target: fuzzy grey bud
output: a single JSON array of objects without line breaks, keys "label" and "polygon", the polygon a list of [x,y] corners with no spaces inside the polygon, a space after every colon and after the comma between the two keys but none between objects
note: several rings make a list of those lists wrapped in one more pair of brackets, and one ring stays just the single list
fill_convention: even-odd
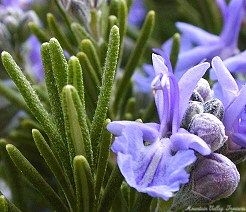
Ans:
[{"label": "fuzzy grey bud", "polygon": [[61,2],[61,6],[63,6],[72,16],[72,17],[76,18],[79,22],[84,24],[87,26],[90,21],[90,11],[91,7],[90,2],[89,0],[82,0],[84,1],[78,0],[62,0]]},{"label": "fuzzy grey bud", "polygon": [[217,153],[213,153],[208,156],[202,156],[197,160],[192,169],[190,175],[190,180],[188,184],[184,185],[181,189],[176,195],[173,202],[172,209],[176,211],[178,209],[184,209],[190,206],[202,206],[210,204],[220,199],[228,197],[235,191],[238,185],[240,178],[240,176],[234,163],[226,157]]},{"label": "fuzzy grey bud", "polygon": [[234,143],[235,139],[233,135],[230,135],[227,141],[218,151],[218,153],[225,155],[228,158],[232,161],[234,162],[232,163],[238,164],[246,160],[246,148],[242,148],[242,147]]},{"label": "fuzzy grey bud", "polygon": [[[240,179],[240,176],[234,163],[223,155],[217,153],[213,153],[208,156],[199,158],[195,165],[194,169],[192,173],[192,179],[194,182],[194,187],[196,192],[205,196],[210,199],[216,200],[230,196],[236,189]],[[212,186],[215,189],[211,189]]]},{"label": "fuzzy grey bud", "polygon": [[21,19],[24,13],[22,10],[19,10],[11,8],[0,8],[0,22],[5,25],[8,30],[10,33],[14,33],[18,27],[19,26],[19,22]]},{"label": "fuzzy grey bud", "polygon": [[198,82],[195,88],[191,97],[191,100],[195,101],[199,101],[204,102],[202,101],[207,101],[211,98],[213,93],[207,80],[206,80],[202,78],[198,81]]},{"label": "fuzzy grey bud", "polygon": [[11,47],[10,41],[11,37],[11,36],[9,32],[4,24],[0,23],[0,51],[4,49],[5,50],[6,50],[10,51]]},{"label": "fuzzy grey bud", "polygon": [[18,33],[18,38],[15,37],[13,38],[18,40],[16,41],[23,41],[30,35],[30,31],[28,25],[29,22],[33,22],[39,25],[40,23],[40,21],[38,17],[35,12],[31,10],[27,11],[26,12],[20,9],[13,8],[9,7],[5,8],[0,8],[0,23],[2,23],[10,33],[12,36]]},{"label": "fuzzy grey bud", "polygon": [[225,134],[225,128],[223,124],[218,118],[211,114],[207,113],[202,113],[200,114],[195,114],[189,126],[189,132],[190,132],[198,136],[204,140],[210,147],[213,152],[223,146],[228,137]]},{"label": "fuzzy grey bud", "polygon": [[107,1],[103,0],[91,0],[91,4],[94,8],[98,8],[99,7],[105,2]]},{"label": "fuzzy grey bud", "polygon": [[224,108],[223,104],[219,99],[215,98],[209,100],[204,103],[204,112],[207,113],[213,114],[215,116],[220,120],[222,120],[224,116]]},{"label": "fuzzy grey bud", "polygon": [[204,102],[204,101],[201,95],[195,90],[194,90],[190,98],[191,101]]},{"label": "fuzzy grey bud", "polygon": [[187,109],[186,110],[181,123],[181,127],[187,129],[188,129],[189,126],[192,119],[195,114],[203,113],[203,104],[201,102],[195,101],[189,101],[189,105]]}]

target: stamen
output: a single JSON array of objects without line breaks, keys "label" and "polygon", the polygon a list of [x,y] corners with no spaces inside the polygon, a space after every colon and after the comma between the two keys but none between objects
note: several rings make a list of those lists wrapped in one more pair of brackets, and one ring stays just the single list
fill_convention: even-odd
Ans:
[{"label": "stamen", "polygon": [[171,72],[169,77],[170,85],[170,111],[169,111],[171,116],[170,119],[171,121],[172,119],[172,133],[176,133],[178,130],[180,123],[178,123],[179,121],[179,90],[178,83],[175,78],[173,74]]},{"label": "stamen", "polygon": [[169,113],[170,109],[170,105],[168,91],[167,86],[165,86],[162,88],[163,102],[163,113],[161,117],[160,124],[160,131],[161,137],[165,137],[166,133],[168,130],[168,126],[169,120],[168,118],[170,114]]}]

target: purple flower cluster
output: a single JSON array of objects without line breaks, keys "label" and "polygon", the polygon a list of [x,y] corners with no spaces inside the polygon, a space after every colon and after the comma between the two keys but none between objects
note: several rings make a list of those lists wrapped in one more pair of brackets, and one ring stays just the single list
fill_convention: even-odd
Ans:
[{"label": "purple flower cluster", "polygon": [[145,8],[143,0],[134,0],[131,7],[130,12],[129,10],[128,21],[129,25],[137,27],[141,26],[141,24],[142,24],[146,14],[146,8]]},{"label": "purple flower cluster", "polygon": [[[117,163],[127,183],[140,192],[146,193],[153,197],[160,197],[165,200],[177,195],[181,202],[186,195],[199,194],[190,200],[189,204],[194,204],[197,202],[210,203],[224,197],[231,195],[235,190],[240,179],[239,174],[234,163],[224,156],[226,153],[223,149],[226,145],[235,156],[238,153],[231,146],[231,142],[239,148],[245,148],[244,131],[244,118],[246,99],[246,92],[245,87],[239,89],[234,79],[219,57],[215,57],[212,61],[212,67],[217,75],[220,88],[213,91],[206,80],[202,78],[206,71],[211,65],[206,62],[195,66],[184,73],[182,77],[178,80],[173,74],[170,62],[167,57],[165,59],[159,55],[153,54],[152,59],[155,72],[155,76],[151,84],[154,96],[159,119],[159,123],[143,123],[139,121],[114,121],[108,124],[107,129],[116,137],[112,146],[113,151],[117,156]],[[229,189],[216,191],[217,193],[211,194],[213,197],[210,202],[204,196],[207,194],[206,187],[209,181],[211,185],[219,183],[229,187]],[[218,167],[217,162],[224,169],[219,173],[214,172]],[[180,204],[175,197],[174,208]],[[202,169],[201,163],[208,164]],[[199,186],[193,187],[194,183]],[[211,174],[205,176],[206,172]]]},{"label": "purple flower cluster", "polygon": [[17,47],[11,47],[8,43],[14,44],[20,41],[14,41],[10,36],[20,32],[19,37],[23,37],[25,42],[21,46],[20,50],[23,57],[24,65],[26,71],[33,77],[38,81],[42,81],[43,77],[43,73],[41,60],[40,47],[40,43],[35,36],[30,35],[27,24],[31,21],[39,24],[39,20],[35,13],[30,9],[31,3],[34,1],[30,0],[3,0],[0,4],[0,30],[4,32],[5,37],[4,40],[10,42],[0,43],[0,49],[6,49],[11,52],[11,50]]},{"label": "purple flower cluster", "polygon": [[[223,27],[219,35],[215,35],[195,26],[185,23],[178,22],[176,25],[181,34],[181,49],[175,69],[176,73],[180,76],[189,68],[195,65],[204,60],[211,60],[214,56],[219,56],[223,59],[229,58],[239,53],[238,44],[238,38],[242,22],[245,15],[246,8],[246,4],[245,0],[231,0],[228,6],[224,0],[216,0],[217,4],[221,12],[223,20]],[[169,42],[163,44],[162,48],[166,53],[170,52],[170,48],[172,44],[171,40],[167,41]]]},{"label": "purple flower cluster", "polygon": [[24,9],[28,8],[32,1],[33,0],[2,0],[2,3],[1,4],[8,7],[19,9]]},{"label": "purple flower cluster", "polygon": [[[221,12],[223,20],[223,27],[219,35],[215,35],[190,24],[178,22],[176,26],[181,34],[180,43],[180,50],[174,72],[176,77],[179,78],[190,68],[205,60],[211,63],[212,57],[218,56],[224,61],[227,68],[233,73],[246,72],[246,61],[244,58],[246,54],[245,51],[240,52],[238,48],[238,38],[242,23],[246,13],[246,0],[231,0],[228,6],[225,0],[217,0],[216,2]],[[153,78],[154,74],[154,70],[146,66],[143,66],[141,71],[136,72],[133,77],[136,92],[150,92],[149,83]],[[170,39],[162,45],[161,50],[170,55],[172,44],[172,39]],[[210,75],[214,80],[214,74]]]}]

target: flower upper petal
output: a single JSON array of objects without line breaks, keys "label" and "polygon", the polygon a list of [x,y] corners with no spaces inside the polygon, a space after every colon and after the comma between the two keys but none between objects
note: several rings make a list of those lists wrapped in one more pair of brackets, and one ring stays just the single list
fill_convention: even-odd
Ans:
[{"label": "flower upper petal", "polygon": [[185,71],[193,66],[198,64],[204,60],[208,59],[209,60],[213,58],[214,56],[219,55],[220,52],[223,47],[222,44],[218,43],[220,44],[208,46],[198,46],[188,51],[186,51],[179,55],[175,70],[175,74],[179,79],[185,72]]},{"label": "flower upper petal", "polygon": [[229,71],[225,66],[222,61],[219,57],[214,57],[212,61],[212,67],[215,72],[219,83],[222,88],[223,98],[224,99],[221,99],[226,109],[226,107],[228,107],[237,95],[238,91],[239,91],[238,86],[235,80],[232,76]]},{"label": "flower upper petal", "polygon": [[227,12],[225,15],[224,24],[223,29],[220,35],[221,39],[224,41],[226,46],[230,45],[235,46],[237,45],[237,41],[239,33],[240,28],[245,10],[245,0],[231,0],[227,8]]},{"label": "flower upper petal", "polygon": [[215,43],[219,41],[219,37],[208,32],[198,27],[194,26],[193,25],[181,22],[178,22],[175,24],[176,26],[182,34],[182,36],[185,35],[189,35],[190,40],[191,40],[194,45],[208,45],[212,43]]},{"label": "flower upper petal", "polygon": [[240,114],[243,110],[245,108],[246,102],[246,86],[244,85],[240,90],[237,96],[227,109],[226,108],[224,116],[224,120],[223,122],[226,128],[226,130],[232,130],[234,121],[238,118]]},{"label": "flower upper petal", "polygon": [[244,72],[245,74],[246,70],[246,51],[244,51],[234,56],[230,57],[223,61],[224,65],[228,68],[228,71],[229,69],[231,73],[238,72]]},{"label": "flower upper petal", "polygon": [[158,55],[153,53],[152,56],[153,65],[155,72],[155,74],[156,76],[160,74],[163,75],[168,75],[168,69],[164,62],[163,56],[162,58],[160,55]]},{"label": "flower upper petal", "polygon": [[202,77],[205,73],[206,71],[209,67],[210,66],[209,63],[202,63],[190,69],[186,72],[185,73],[179,81],[178,84],[179,88],[179,92],[180,98],[182,101],[182,105],[180,102],[179,111],[179,118],[180,118],[179,122],[181,122],[183,116],[188,105],[189,100],[192,93],[197,84],[197,83]]}]

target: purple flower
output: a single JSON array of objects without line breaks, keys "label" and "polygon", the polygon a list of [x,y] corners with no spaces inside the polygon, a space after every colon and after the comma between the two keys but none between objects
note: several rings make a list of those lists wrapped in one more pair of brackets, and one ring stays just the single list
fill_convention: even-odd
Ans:
[{"label": "purple flower", "polygon": [[[189,24],[180,22],[176,23],[177,28],[178,28],[182,35],[181,40],[181,51],[179,55],[175,70],[175,73],[179,73],[179,78],[184,72],[184,71],[200,62],[205,59],[210,60],[215,56],[219,56],[224,59],[236,54],[239,53],[237,42],[241,24],[245,13],[246,5],[246,0],[232,0],[227,6],[224,0],[218,0],[217,3],[221,11],[223,19],[224,24],[221,32],[218,36],[205,31],[202,29]],[[168,43],[163,45],[162,47],[166,52],[170,52],[170,40]]]},{"label": "purple flower", "polygon": [[186,168],[196,161],[195,150],[203,155],[208,155],[211,151],[207,144],[200,138],[180,127],[182,118],[189,103],[189,99],[199,79],[203,76],[209,65],[208,63],[201,64],[187,71],[178,83],[173,74],[170,65],[170,61],[165,60],[159,55],[153,54],[152,59],[155,72],[155,77],[152,83],[153,90],[160,123],[143,123],[136,121],[114,121],[108,124],[107,129],[115,135],[115,140],[112,146],[112,150],[117,156],[117,163],[127,183],[140,192],[144,192],[154,197],[158,197],[167,200],[174,195],[174,192],[178,191],[181,185],[189,182],[189,175]]},{"label": "purple flower", "polygon": [[244,51],[232,57],[230,57],[224,60],[223,62],[228,69],[232,73],[236,73],[240,72],[245,73],[246,71],[246,51]]},{"label": "purple flower", "polygon": [[[217,0],[217,3],[222,15],[224,23],[223,28],[219,36],[207,32],[202,29],[189,24],[179,22],[175,24],[182,34],[181,39],[180,53],[178,59],[174,72],[176,77],[179,78],[184,74],[186,70],[204,60],[211,60],[214,56],[219,56],[224,59],[224,63],[232,73],[242,72],[246,71],[246,60],[244,59],[246,55],[246,51],[239,53],[237,45],[237,41],[241,24],[245,14],[246,6],[245,0],[232,0],[228,6],[224,0]],[[148,83],[153,75],[154,71],[152,68],[152,74],[149,66],[147,70],[144,66],[143,69],[146,74],[140,74],[138,71],[133,77],[134,84],[136,88],[135,90],[139,92],[143,92],[147,93]],[[161,48],[165,53],[167,55],[171,55],[172,39],[170,39],[164,43]],[[215,79],[213,71],[210,76]]]},{"label": "purple flower", "polygon": [[144,64],[141,70],[137,70],[134,74],[133,76],[134,86],[135,92],[145,93],[149,93],[151,89],[151,83],[155,76],[155,73],[152,65],[148,64]]},{"label": "purple flower", "polygon": [[[246,147],[246,112],[245,108],[246,102],[246,86],[244,85],[240,88],[228,69],[225,66],[222,61],[219,57],[215,57],[212,61],[212,67],[215,72],[218,82],[214,89],[215,95],[218,98],[222,101],[225,109],[225,112],[223,121],[226,131],[226,133],[229,137],[231,142],[236,144],[240,147]],[[235,145],[230,148],[236,148]]]},{"label": "purple flower", "polygon": [[226,157],[217,153],[213,153],[208,156],[202,157],[199,158],[194,165],[191,172],[190,182],[186,185],[182,187],[175,197],[173,203],[172,208],[175,212],[177,208],[178,209],[184,209],[188,207],[199,206],[211,204],[219,199],[229,197],[236,189],[240,180],[240,176],[238,171],[234,163]]},{"label": "purple flower", "polygon": [[[40,21],[35,12],[31,10],[27,10],[33,0],[20,0],[16,1],[8,0],[4,0],[0,5],[0,24],[2,29],[7,29],[3,32],[6,34],[13,35],[18,34],[18,36],[13,37],[14,42],[20,42],[21,50],[20,54],[22,57],[24,65],[26,71],[38,81],[42,81],[43,77],[40,49],[40,43],[36,37],[31,35],[29,30],[26,24],[31,21],[40,24]],[[11,47],[8,43],[6,38],[4,44],[0,43],[4,48],[6,45],[11,52]],[[11,37],[7,38],[11,41]],[[1,50],[1,45],[0,48]]]},{"label": "purple flower", "polygon": [[0,3],[4,6],[14,8],[24,9],[28,8],[30,4],[33,1],[31,0],[2,0],[2,3]]},{"label": "purple flower", "polygon": [[[244,51],[234,56],[228,58],[224,60],[223,61],[224,64],[230,72],[231,73],[235,74],[240,73],[245,73],[246,71],[246,51]],[[210,72],[210,78],[211,80],[215,80],[217,79],[213,69],[211,69]],[[240,81],[237,81],[238,84],[240,84]]]},{"label": "purple flower", "polygon": [[41,45],[37,38],[34,36],[30,36],[26,41],[24,44],[25,57],[25,61],[26,69],[32,77],[33,75],[37,81],[42,81],[44,77],[43,68],[41,58],[40,45]]},{"label": "purple flower", "polygon": [[145,17],[146,13],[146,8],[145,8],[143,0],[134,0],[131,8],[129,12],[128,19],[128,23],[133,26],[140,27]]}]

